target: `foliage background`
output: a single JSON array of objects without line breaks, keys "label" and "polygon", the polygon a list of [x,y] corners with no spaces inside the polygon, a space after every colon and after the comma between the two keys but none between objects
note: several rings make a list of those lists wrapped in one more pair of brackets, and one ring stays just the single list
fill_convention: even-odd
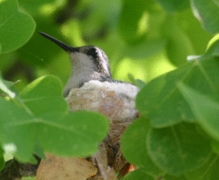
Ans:
[{"label": "foliage background", "polygon": [[[25,0],[19,0],[19,10],[30,14],[34,20],[36,25],[36,30],[29,33],[30,27],[22,32],[18,26],[14,24],[13,31],[16,35],[14,38],[19,38],[23,34],[34,34],[27,43],[15,51],[1,54],[1,70],[5,79],[15,82],[19,80],[16,86],[20,89],[37,77],[47,74],[53,74],[61,78],[62,82],[66,82],[71,69],[69,59],[67,54],[50,42],[40,36],[37,31],[43,31],[73,46],[80,46],[89,44],[93,44],[99,46],[106,52],[109,57],[113,74],[116,79],[128,81],[128,73],[133,74],[135,78],[139,78],[147,82],[157,76],[173,69],[178,65],[185,63],[187,55],[196,55],[204,53],[208,42],[212,36],[212,34],[203,29],[202,26],[194,16],[190,7],[189,1],[185,0],[178,4],[167,3],[161,1],[149,0],[138,0],[134,4],[132,0],[116,1],[99,1],[86,0],[80,1],[76,0],[72,1],[62,0],[40,0],[36,2]],[[7,40],[12,38],[12,33],[8,32],[3,38]],[[29,26],[27,23],[20,26]],[[16,20],[21,24],[22,20]],[[6,45],[2,43],[2,48]]]},{"label": "foliage background", "polygon": [[[79,46],[91,44],[101,47],[109,57],[114,78],[139,84],[135,79],[140,79],[147,82],[137,97],[136,105],[143,117],[134,122],[128,129],[122,139],[122,149],[127,159],[140,168],[130,174],[124,179],[158,179],[162,176],[166,179],[217,179],[218,155],[219,127],[217,120],[219,107],[218,96],[218,36],[214,36],[219,30],[219,0],[117,0],[109,1],[95,0],[40,0],[36,1],[24,0],[0,0],[0,68],[2,75],[0,85],[3,96],[0,101],[1,109],[1,137],[6,143],[13,142],[19,147],[15,157],[21,161],[32,161],[30,156],[32,152],[40,154],[36,149],[38,142],[43,150],[51,151],[60,155],[84,155],[94,153],[97,144],[105,135],[107,131],[107,123],[104,117],[96,114],[81,114],[65,115],[68,110],[66,106],[53,106],[47,110],[48,104],[38,109],[39,103],[53,102],[50,94],[45,92],[54,92],[57,102],[65,104],[61,96],[62,83],[65,83],[71,70],[68,55],[55,45],[39,35],[38,31],[43,31],[73,46]],[[65,151],[62,147],[70,143],[66,140],[66,144],[61,144],[57,147],[50,146],[53,134],[46,134],[50,139],[45,143],[42,137],[36,136],[48,128],[51,132],[55,131],[65,135],[59,119],[54,119],[60,129],[58,131],[50,124],[54,118],[53,110],[60,110],[58,117],[66,119],[83,117],[85,119],[92,116],[94,125],[102,123],[99,128],[105,130],[95,136],[93,132],[99,131],[95,128],[88,132],[83,132],[88,136],[95,137],[94,141],[79,143],[77,149],[85,148],[82,154],[76,150],[74,153]],[[30,127],[34,129],[37,127],[39,132],[31,134],[31,139],[26,140],[27,149],[24,148],[22,143],[12,135],[8,136],[9,127],[17,135],[24,137]],[[28,119],[31,126],[16,129],[7,122],[13,109],[18,119],[13,119],[14,123]],[[1,142],[0,156],[5,152],[4,142]],[[0,157],[0,168],[4,166],[4,159]],[[91,147],[89,152],[85,151],[87,143]],[[71,125],[81,128],[79,122]],[[129,140],[135,138],[139,145]],[[44,100],[37,99],[43,93]],[[32,98],[36,97],[36,101],[27,102]],[[30,84],[33,80],[39,77],[41,78]],[[11,99],[10,103],[4,99]],[[72,134],[77,133],[71,129]],[[3,78],[11,82],[6,82]],[[57,87],[56,91],[52,87]],[[37,142],[32,141],[36,138]]]}]

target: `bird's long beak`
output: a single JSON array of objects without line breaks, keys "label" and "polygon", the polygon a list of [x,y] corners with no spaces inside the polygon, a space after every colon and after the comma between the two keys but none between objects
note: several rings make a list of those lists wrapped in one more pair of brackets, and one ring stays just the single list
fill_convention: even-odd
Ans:
[{"label": "bird's long beak", "polygon": [[50,40],[56,44],[67,52],[69,53],[74,52],[78,52],[78,48],[75,48],[70,46],[66,44],[51,36],[43,32],[39,32],[41,35]]}]

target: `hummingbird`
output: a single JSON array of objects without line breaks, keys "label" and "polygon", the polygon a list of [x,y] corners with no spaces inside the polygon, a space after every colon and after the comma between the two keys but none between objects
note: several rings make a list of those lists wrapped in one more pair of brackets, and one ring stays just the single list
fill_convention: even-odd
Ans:
[{"label": "hummingbird", "polygon": [[[99,112],[107,116],[110,122],[110,128],[108,136],[100,146],[99,151],[94,158],[101,174],[104,180],[111,180],[116,179],[113,174],[109,169],[110,168],[116,171],[120,171],[127,163],[121,154],[120,147],[120,136],[131,122],[138,117],[138,112],[135,107],[135,98],[139,90],[137,87],[130,83],[113,79],[112,76],[108,57],[103,50],[96,46],[90,45],[78,47],[72,47],[49,35],[43,32],[39,32],[41,35],[50,40],[60,47],[69,54],[72,67],[72,70],[69,78],[64,88],[63,94],[70,106],[70,111],[83,110],[89,110]],[[117,159],[120,163],[116,163]],[[109,156],[104,159],[105,156]]]}]

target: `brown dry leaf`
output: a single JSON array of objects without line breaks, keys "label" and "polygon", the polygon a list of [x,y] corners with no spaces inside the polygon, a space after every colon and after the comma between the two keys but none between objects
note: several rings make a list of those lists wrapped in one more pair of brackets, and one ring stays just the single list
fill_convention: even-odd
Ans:
[{"label": "brown dry leaf", "polygon": [[62,179],[69,180],[85,180],[94,175],[97,173],[97,168],[90,162],[85,159],[81,158],[70,158],[58,157],[50,154],[46,154],[46,160],[42,160],[37,171],[36,179],[39,180],[64,180]]}]

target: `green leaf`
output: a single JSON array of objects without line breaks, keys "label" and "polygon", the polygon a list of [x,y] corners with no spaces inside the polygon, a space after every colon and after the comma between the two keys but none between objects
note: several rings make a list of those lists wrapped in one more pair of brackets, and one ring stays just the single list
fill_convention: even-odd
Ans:
[{"label": "green leaf", "polygon": [[187,61],[187,56],[195,54],[192,43],[191,42],[187,34],[183,32],[183,30],[179,27],[178,22],[178,21],[176,18],[176,16],[170,15],[168,16],[167,16],[165,21],[162,27],[163,27],[163,31],[162,32],[164,36],[167,40],[166,46],[166,50],[167,56],[171,62],[172,63],[177,66],[179,66],[186,63]]},{"label": "green leaf", "polygon": [[157,0],[163,7],[166,11],[171,12],[180,11],[185,9],[189,7],[190,5],[190,1],[188,0]]},{"label": "green leaf", "polygon": [[[103,116],[99,114],[91,112],[75,112],[67,115],[59,119],[56,119],[56,115],[52,114],[52,115],[46,117],[42,120],[39,120],[38,125],[38,130],[39,128],[41,133],[38,134],[39,143],[45,150],[58,155],[86,156],[93,154],[97,150],[99,142],[106,136],[108,128],[108,123],[107,119]],[[50,139],[44,138],[46,137],[50,137]]]},{"label": "green leaf", "polygon": [[[212,35],[203,28],[201,26],[199,22],[194,16],[192,11],[191,8],[183,12],[175,14],[177,20],[176,23],[185,36],[187,36],[188,39],[191,44],[194,51],[193,54],[189,54],[192,55],[196,55],[203,54],[206,49],[206,45],[212,37]],[[184,46],[183,44],[182,46]]]},{"label": "green leaf", "polygon": [[[67,62],[69,62],[68,54],[65,52],[59,47],[44,38],[37,32],[35,32],[31,38],[23,47],[18,50],[18,58],[23,62],[31,65],[35,67],[35,66],[39,66],[41,67],[46,66],[46,70],[50,70],[48,74],[50,74],[54,67],[52,66],[55,66],[51,63],[52,67],[47,65],[49,62],[60,62],[58,68],[51,74],[56,74],[60,71],[68,71],[68,67],[70,63],[68,65]],[[62,40],[64,42],[68,43],[68,42],[61,34],[59,29],[59,25],[55,24],[51,20],[50,18],[42,17],[38,17],[34,18],[37,23],[37,29],[39,30],[43,30],[45,29],[47,33],[52,35],[58,39]],[[46,50],[45,46],[49,48]],[[65,59],[66,57],[66,61],[62,60]]]},{"label": "green leaf", "polygon": [[28,161],[32,158],[32,154],[35,150],[35,145],[37,144],[44,149],[44,151],[53,153],[53,154],[65,156],[86,156],[90,155],[96,151],[98,147],[98,143],[106,136],[108,128],[108,122],[105,117],[101,115],[96,113],[86,112],[79,112],[71,113],[66,115],[62,113],[50,113],[43,116],[37,118],[30,115],[23,109],[17,107],[13,103],[0,98],[0,123],[1,141],[4,146],[8,146],[12,147],[15,152],[15,157],[22,161]]},{"label": "green leaf", "polygon": [[[19,0],[19,4],[32,15],[36,15],[34,16],[41,14],[42,16],[43,8],[45,8],[47,5],[47,9],[49,12],[46,13],[51,13],[54,11],[49,11],[50,7],[52,9],[53,7],[54,9],[54,6],[51,5],[53,4],[57,3],[58,5],[57,1],[51,0],[39,0],[35,1],[29,0]],[[63,2],[59,2],[60,6]],[[58,10],[58,8],[56,5],[55,8],[57,8]],[[52,6],[51,7],[48,6],[50,5]]]},{"label": "green leaf", "polygon": [[154,177],[151,176],[145,172],[141,169],[140,169],[133,171],[129,173],[125,176],[124,180],[154,180]]},{"label": "green leaf", "polygon": [[83,156],[93,154],[98,147],[98,143],[106,136],[108,121],[102,115],[86,112],[78,112],[67,114],[68,110],[68,104],[62,96],[62,85],[59,79],[53,76],[44,76],[39,78],[31,83],[21,92],[19,102],[24,103],[25,107],[24,110],[16,106],[11,102],[1,99],[0,104],[3,108],[0,109],[0,117],[4,144],[8,144],[12,143],[16,151],[15,156],[23,161],[27,161],[31,159],[33,152],[36,152],[42,156],[43,156],[42,151],[36,150],[36,145],[44,150],[60,155],[72,155]]},{"label": "green leaf", "polygon": [[126,45],[124,50],[123,52],[124,56],[127,56],[131,58],[132,59],[144,59],[150,57],[152,57],[159,53],[161,51],[162,51],[166,44],[166,40],[164,39],[155,39],[151,40],[145,40],[141,42],[140,42],[134,46],[132,45]]},{"label": "green leaf", "polygon": [[36,180],[36,177],[31,177],[27,176],[29,177],[22,177],[22,179],[20,180]]},{"label": "green leaf", "polygon": [[3,149],[2,149],[0,145],[0,172],[4,167],[4,165],[5,163],[3,155],[4,153]]},{"label": "green leaf", "polygon": [[218,20],[219,12],[219,5],[216,1],[212,0],[191,0],[191,4],[193,11],[193,12],[196,17],[207,31],[211,33],[218,33],[219,31],[219,18]]},{"label": "green leaf", "polygon": [[219,156],[212,153],[208,159],[208,160],[204,165],[197,169],[193,171],[186,173],[186,178],[189,180],[214,180],[219,179],[218,166],[219,168]]},{"label": "green leaf", "polygon": [[147,5],[147,1],[143,0],[136,0],[133,4],[133,1],[131,0],[123,0],[123,5],[119,19],[119,32],[122,38],[129,43],[134,43],[142,40],[142,38],[145,33],[146,32],[140,33],[139,32],[139,27],[140,29],[139,22],[142,17]]},{"label": "green leaf", "polygon": [[[146,141],[149,127],[150,127],[148,120],[144,119],[145,118],[142,118],[135,120],[127,129],[122,136],[121,141],[121,149],[126,159],[131,163],[137,166],[143,170],[144,170],[144,173],[151,174],[149,175],[157,178],[164,173],[164,172],[159,169],[152,161],[148,153],[146,146]],[[135,139],[135,141],[130,141],[131,139]]]},{"label": "green leaf", "polygon": [[219,111],[219,105],[218,101],[212,100],[211,95],[208,96],[204,95],[197,91],[181,83],[178,86],[181,92],[185,98],[188,102],[190,107],[192,110],[194,114],[194,115],[204,130],[215,139],[219,140],[219,125],[218,121]]},{"label": "green leaf", "polygon": [[152,159],[157,166],[161,168],[166,172],[172,175],[181,175],[188,171],[190,171],[196,168],[201,166],[206,160],[208,156],[211,151],[210,147],[210,143],[199,134],[195,125],[184,123],[180,124],[172,127],[160,129],[151,129],[149,132],[147,141],[148,151]]},{"label": "green leaf", "polygon": [[45,76],[41,77],[34,81],[24,88],[20,94],[20,97],[22,101],[36,116],[41,115],[46,113],[59,112],[67,112],[68,110],[68,105],[64,98],[62,96],[62,92],[63,86],[61,82],[57,77],[49,75],[50,76]]},{"label": "green leaf", "polygon": [[143,88],[146,83],[143,81],[139,79],[135,79],[133,75],[129,73],[128,76],[128,77],[132,84],[137,86],[139,89]]},{"label": "green leaf", "polygon": [[205,55],[207,56],[211,55],[209,56],[213,56],[218,57],[219,55],[219,34],[216,35],[212,38],[208,44],[208,46],[207,51]]},{"label": "green leaf", "polygon": [[137,107],[142,115],[149,119],[153,127],[166,127],[174,125],[184,121],[189,122],[195,122],[196,118],[188,105],[188,103],[178,90],[176,83],[182,82],[195,89],[202,93],[213,96],[217,96],[219,92],[219,70],[219,63],[217,58],[203,58],[194,60],[183,66],[173,71],[163,75],[157,78],[146,84],[144,88],[139,92],[136,99]]},{"label": "green leaf", "polygon": [[1,49],[1,53],[6,53],[14,50],[17,49],[25,44],[31,37],[35,29],[35,23],[33,19],[27,14],[18,10],[18,4],[17,0],[1,0],[0,3],[0,35]]},{"label": "green leaf", "polygon": [[34,154],[38,156],[38,157],[42,159],[46,159],[46,157],[44,153],[44,150],[39,146],[40,145],[36,143],[34,151]]},{"label": "green leaf", "polygon": [[219,141],[217,141],[214,139],[213,138],[211,143],[212,151],[217,154],[219,154]]},{"label": "green leaf", "polygon": [[135,83],[138,88],[141,89],[147,84],[142,80],[140,79],[135,79]]},{"label": "green leaf", "polygon": [[23,160],[24,161],[28,161],[31,159],[33,150],[34,148],[35,139],[34,134],[35,136],[35,131],[33,126],[31,126],[31,122],[33,122],[34,124],[33,117],[27,113],[24,109],[19,108],[16,106],[11,102],[7,101],[2,98],[0,98],[0,130],[1,136],[0,134],[1,139],[0,139],[4,147],[10,147],[9,151],[14,151],[18,158]]},{"label": "green leaf", "polygon": [[165,176],[164,175],[164,179],[167,180],[187,180],[187,179],[184,175],[180,176],[172,176],[168,174]]},{"label": "green leaf", "polygon": [[1,73],[0,74],[0,90],[7,94],[10,98],[14,98],[16,94],[14,92],[10,90],[9,85],[11,83],[9,83],[3,79]]}]

